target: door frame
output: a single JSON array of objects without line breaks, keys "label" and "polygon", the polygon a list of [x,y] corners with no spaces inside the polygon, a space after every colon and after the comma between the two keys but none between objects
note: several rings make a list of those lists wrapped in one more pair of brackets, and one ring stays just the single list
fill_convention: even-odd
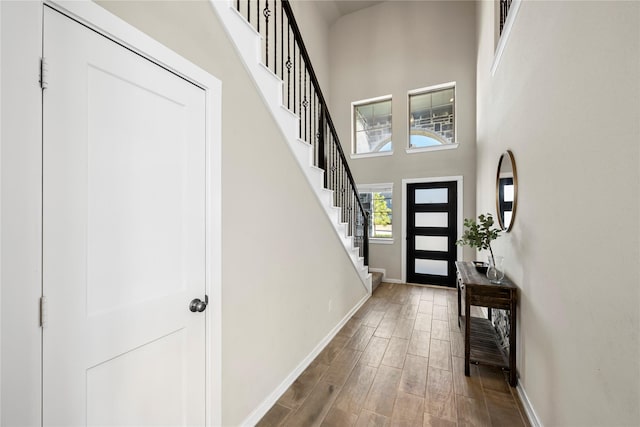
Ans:
[{"label": "door frame", "polygon": [[[42,295],[41,268],[42,217],[41,212],[42,188],[42,98],[38,80],[38,60],[42,55],[42,17],[45,4],[203,89],[205,93],[206,123],[206,194],[205,207],[206,247],[205,284],[210,303],[205,313],[206,425],[221,425],[222,417],[221,286],[222,281],[221,212],[222,194],[221,190],[222,86],[218,79],[91,1],[44,0],[39,2],[28,2],[20,7],[8,5],[1,15],[12,23],[2,28],[2,39],[11,40],[10,49],[0,51],[4,77],[17,76],[10,85],[11,91],[3,91],[2,106],[17,105],[13,112],[6,108],[1,110],[2,138],[2,171],[4,177],[17,182],[10,192],[1,192],[2,220],[2,246],[14,250],[2,251],[2,280],[0,292],[15,301],[38,301]],[[6,422],[41,426],[42,353],[39,303],[26,305],[23,310],[3,310],[3,324],[16,325],[1,337],[0,349],[11,363],[10,369],[0,371],[3,387],[21,384],[21,391],[12,395],[2,394],[0,404]],[[26,419],[23,408],[30,408]],[[5,267],[16,265],[8,270],[5,276]],[[3,297],[2,303],[6,306],[8,299]],[[20,345],[12,347],[14,341]]]},{"label": "door frame", "polygon": [[[457,182],[457,234],[456,239],[460,239],[462,234],[463,224],[463,175],[449,176],[438,177],[418,178],[402,179],[402,215],[401,220],[402,224],[401,261],[401,281],[406,284],[407,274],[406,268],[407,254],[407,224],[406,215],[408,210],[407,203],[407,188],[408,184],[424,183],[453,182]],[[462,260],[463,250],[462,246],[457,246],[456,256],[458,260]]]}]

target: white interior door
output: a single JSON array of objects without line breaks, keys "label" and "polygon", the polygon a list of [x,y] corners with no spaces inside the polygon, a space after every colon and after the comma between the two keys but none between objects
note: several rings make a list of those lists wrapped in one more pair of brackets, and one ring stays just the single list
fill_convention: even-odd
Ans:
[{"label": "white interior door", "polygon": [[47,300],[43,336],[43,420],[45,425],[136,425],[203,425],[205,421],[205,313],[191,312],[188,304],[195,298],[205,299],[205,91],[57,12],[45,6],[44,39],[48,86],[43,95],[43,293]]}]

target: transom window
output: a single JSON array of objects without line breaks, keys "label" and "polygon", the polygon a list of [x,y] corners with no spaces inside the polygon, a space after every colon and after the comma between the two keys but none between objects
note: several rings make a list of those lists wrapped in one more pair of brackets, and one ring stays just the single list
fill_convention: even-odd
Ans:
[{"label": "transom window", "polygon": [[353,110],[353,132],[352,155],[358,155],[383,154],[392,154],[392,109],[391,96],[356,102],[352,104]]},{"label": "transom window", "polygon": [[379,239],[384,243],[391,243],[393,236],[393,223],[392,200],[393,185],[390,183],[386,184],[378,184],[358,185],[359,196],[365,210],[369,215],[369,235],[374,243]]},{"label": "transom window", "polygon": [[414,91],[409,93],[409,149],[445,146],[456,143],[455,126],[455,82]]}]

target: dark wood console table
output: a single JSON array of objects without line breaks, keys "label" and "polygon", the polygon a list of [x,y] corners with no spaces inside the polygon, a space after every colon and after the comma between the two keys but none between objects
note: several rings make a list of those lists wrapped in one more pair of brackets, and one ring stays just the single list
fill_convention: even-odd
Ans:
[{"label": "dark wood console table", "polygon": [[[509,382],[514,388],[517,384],[516,363],[516,321],[517,287],[505,276],[501,284],[491,284],[485,275],[477,271],[471,262],[459,262],[455,263],[458,274],[457,282],[458,298],[458,322],[460,326],[462,292],[464,292],[465,373],[466,377],[470,375],[470,362],[490,365],[509,369]],[[498,344],[497,335],[491,319],[491,308],[508,310],[510,314],[509,347],[508,357]],[[488,307],[488,319],[470,316],[470,308],[472,306]]]}]

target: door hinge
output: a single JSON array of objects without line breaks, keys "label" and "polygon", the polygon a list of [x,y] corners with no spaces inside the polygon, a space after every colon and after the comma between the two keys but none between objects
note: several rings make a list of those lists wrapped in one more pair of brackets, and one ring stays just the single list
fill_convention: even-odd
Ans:
[{"label": "door hinge", "polygon": [[47,65],[46,58],[42,57],[40,60],[40,82],[39,80],[40,85],[43,90],[47,88],[48,87],[47,74]]},{"label": "door hinge", "polygon": [[43,295],[40,299],[40,325],[42,328],[46,327],[48,320],[48,311],[47,298]]}]

